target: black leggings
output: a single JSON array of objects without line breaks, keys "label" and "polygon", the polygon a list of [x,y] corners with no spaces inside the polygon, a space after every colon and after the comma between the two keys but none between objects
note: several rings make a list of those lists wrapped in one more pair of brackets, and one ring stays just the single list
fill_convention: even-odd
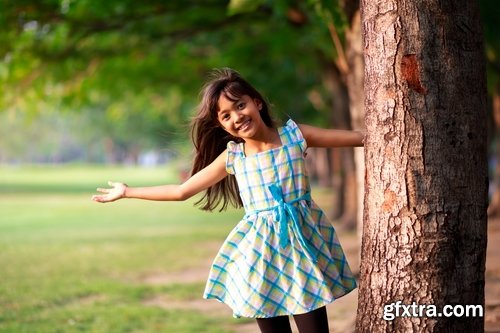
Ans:
[{"label": "black leggings", "polygon": [[[300,333],[328,333],[329,331],[326,307],[322,307],[308,313],[293,316]],[[257,323],[262,333],[292,333],[289,318],[288,316],[277,316],[279,317],[265,318],[258,318]]]}]

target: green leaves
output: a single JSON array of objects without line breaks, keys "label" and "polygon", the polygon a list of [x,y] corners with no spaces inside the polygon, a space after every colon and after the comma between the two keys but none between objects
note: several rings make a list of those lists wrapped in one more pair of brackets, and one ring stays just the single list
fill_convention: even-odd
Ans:
[{"label": "green leaves", "polygon": [[251,12],[255,11],[261,4],[265,2],[266,1],[260,0],[230,0],[229,4],[228,5],[228,15],[232,15]]},{"label": "green leaves", "polygon": [[318,54],[334,55],[328,30],[316,20],[307,20],[316,15],[312,7],[283,0],[275,1],[220,0],[200,1],[169,1],[151,0],[144,2],[125,0],[96,1],[92,0],[49,0],[45,1],[26,0],[8,3],[0,13],[0,19],[6,26],[0,33],[0,91],[0,112],[7,110],[43,116],[46,110],[57,113],[82,113],[80,124],[90,141],[100,136],[96,133],[106,133],[116,146],[144,148],[154,146],[164,148],[167,142],[187,140],[186,125],[190,119],[197,103],[198,92],[211,68],[228,66],[235,68],[267,96],[274,107],[277,118],[292,116],[298,119],[317,116],[307,97],[308,92],[321,86],[321,63],[318,59]]},{"label": "green leaves", "polygon": [[485,48],[488,64],[487,68],[488,76],[488,87],[490,92],[496,91],[497,95],[500,90],[500,38],[498,38],[498,18],[500,15],[500,8],[495,0],[482,0],[478,3],[480,4],[481,14],[483,25],[483,32],[485,39]]}]

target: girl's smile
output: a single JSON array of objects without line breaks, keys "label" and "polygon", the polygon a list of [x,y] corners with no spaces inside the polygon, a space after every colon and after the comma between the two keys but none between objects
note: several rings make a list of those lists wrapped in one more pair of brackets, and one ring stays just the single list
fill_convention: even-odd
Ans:
[{"label": "girl's smile", "polygon": [[217,115],[217,119],[224,130],[233,136],[243,138],[241,139],[250,138],[266,127],[262,120],[259,112],[262,104],[259,100],[253,99],[246,95],[242,96],[236,100],[229,99],[225,94],[221,94],[218,104],[219,108]]},{"label": "girl's smile", "polygon": [[249,126],[251,122],[251,120],[249,119],[247,120],[245,120],[245,121],[242,125],[237,128],[238,131],[245,131]]},{"label": "girl's smile", "polygon": [[229,99],[226,95],[221,94],[218,101],[219,110],[217,113],[218,120],[223,129],[232,136],[240,138],[245,141],[245,152],[246,156],[252,155],[256,153],[281,146],[281,142],[277,130],[266,125],[261,116],[260,111],[262,107],[262,102],[258,99],[253,99],[246,94],[235,100]]}]

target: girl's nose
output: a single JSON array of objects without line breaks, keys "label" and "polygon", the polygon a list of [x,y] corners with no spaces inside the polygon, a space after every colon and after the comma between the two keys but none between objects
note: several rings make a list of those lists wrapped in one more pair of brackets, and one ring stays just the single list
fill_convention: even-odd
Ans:
[{"label": "girl's nose", "polygon": [[238,122],[242,120],[244,116],[242,113],[238,112],[236,112],[236,122]]}]

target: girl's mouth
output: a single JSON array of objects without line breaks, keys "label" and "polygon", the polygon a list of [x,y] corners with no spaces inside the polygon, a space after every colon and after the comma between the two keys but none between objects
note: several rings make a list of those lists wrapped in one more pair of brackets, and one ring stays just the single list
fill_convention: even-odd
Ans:
[{"label": "girl's mouth", "polygon": [[237,129],[238,131],[242,131],[246,130],[249,126],[251,121],[249,118],[248,120],[244,121],[241,126],[240,125]]}]

